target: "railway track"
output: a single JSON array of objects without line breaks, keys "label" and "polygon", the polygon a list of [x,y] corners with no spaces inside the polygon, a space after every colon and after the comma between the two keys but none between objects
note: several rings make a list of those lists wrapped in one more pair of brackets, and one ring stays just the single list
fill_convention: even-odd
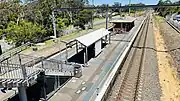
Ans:
[{"label": "railway track", "polygon": [[143,69],[142,65],[144,60],[144,50],[146,49],[142,48],[142,49],[136,47],[145,47],[146,43],[147,34],[148,30],[149,22],[150,17],[148,16],[140,31],[134,44],[133,45],[134,51],[131,58],[130,63],[126,72],[123,80],[117,95],[116,100],[117,101],[134,101],[138,100],[140,96],[138,90],[141,83],[139,82],[142,82],[141,77],[142,77],[141,73]]},{"label": "railway track", "polygon": [[165,19],[165,20],[176,32],[180,34],[180,29],[177,29],[179,28],[175,26],[172,22],[168,21]]}]

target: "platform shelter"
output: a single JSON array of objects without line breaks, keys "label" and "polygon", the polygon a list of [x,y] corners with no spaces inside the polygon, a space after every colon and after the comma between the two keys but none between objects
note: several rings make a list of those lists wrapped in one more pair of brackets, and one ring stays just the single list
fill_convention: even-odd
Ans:
[{"label": "platform shelter", "polygon": [[111,31],[115,34],[125,33],[130,31],[134,26],[135,18],[125,18],[123,19],[118,19],[110,21],[110,23],[113,23],[113,27],[110,29],[108,30]]},{"label": "platform shelter", "polygon": [[87,63],[90,58],[98,56],[101,52],[103,47],[103,43],[110,43],[110,31],[106,30],[108,29],[102,28],[100,29],[99,29],[95,31],[91,32],[88,34],[82,36],[75,39],[76,43],[76,50],[78,54],[79,49],[83,49],[84,55],[84,64],[88,64]]}]

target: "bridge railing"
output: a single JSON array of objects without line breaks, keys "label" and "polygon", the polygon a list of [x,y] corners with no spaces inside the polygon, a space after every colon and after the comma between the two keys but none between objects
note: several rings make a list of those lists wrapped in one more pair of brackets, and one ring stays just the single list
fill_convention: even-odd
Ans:
[{"label": "bridge railing", "polygon": [[8,51],[0,55],[0,62],[1,62],[13,56],[26,49],[27,49],[27,48],[30,44],[31,43],[26,43],[28,44],[25,44],[21,46]]},{"label": "bridge railing", "polygon": [[[61,61],[53,59],[45,60],[47,59],[41,58],[35,58],[34,60],[28,61],[25,64],[24,62],[22,63],[13,64],[10,62],[9,64],[7,60],[5,63],[5,61],[0,63],[0,79],[27,79],[38,74],[40,71],[44,71],[48,74],[60,75],[69,76],[73,76],[74,74],[74,70],[73,63],[68,63]],[[21,59],[20,60],[21,62]]]},{"label": "bridge railing", "polygon": [[4,63],[0,63],[0,79],[23,79],[23,77],[21,73],[22,73],[21,66],[18,64],[14,64]]},{"label": "bridge railing", "polygon": [[42,67],[48,75],[50,72],[50,74],[57,73],[64,73],[61,75],[65,75],[72,76],[74,75],[74,69],[73,65],[75,64],[71,63],[68,63],[61,61],[53,59],[49,59],[51,60],[44,60],[42,63],[43,66]]}]

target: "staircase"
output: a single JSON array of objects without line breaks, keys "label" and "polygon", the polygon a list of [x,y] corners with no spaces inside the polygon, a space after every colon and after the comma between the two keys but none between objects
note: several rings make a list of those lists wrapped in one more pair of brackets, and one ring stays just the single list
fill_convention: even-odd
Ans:
[{"label": "staircase", "polygon": [[[45,60],[41,59],[35,59],[38,61],[32,60],[34,61],[29,61],[26,63],[21,65],[19,64],[14,64],[1,62],[0,65],[0,87],[14,87],[25,86],[27,87],[35,83],[37,78],[40,73],[41,72],[45,72],[45,75],[54,76],[75,76],[74,71],[74,63],[68,63],[61,61],[53,59]],[[38,63],[36,62],[39,61]]]}]

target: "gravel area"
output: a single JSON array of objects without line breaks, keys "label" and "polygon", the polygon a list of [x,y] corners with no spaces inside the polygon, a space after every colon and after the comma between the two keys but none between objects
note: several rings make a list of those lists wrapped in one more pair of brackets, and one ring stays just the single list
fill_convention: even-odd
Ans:
[{"label": "gravel area", "polygon": [[172,28],[167,22],[164,21],[166,20],[162,20],[159,24],[160,24],[160,29],[161,35],[162,35],[165,42],[165,43],[167,50],[170,50],[170,54],[172,57],[174,62],[173,66],[174,65],[175,68],[176,66],[178,73],[179,71],[179,75],[178,75],[180,78],[180,49],[177,48],[180,48],[180,40],[179,42],[180,37],[180,33],[179,33]]},{"label": "gravel area", "polygon": [[[166,41],[164,35],[166,34],[162,33],[162,26],[157,25],[157,21],[155,27],[154,25],[154,30],[156,42],[157,55],[158,64],[159,74],[159,81],[161,88],[162,92],[161,101],[180,101],[180,82],[177,77],[176,75],[177,75],[174,65],[171,64],[176,64],[173,62],[175,62],[171,52],[167,51],[171,49],[167,48],[171,46],[170,45],[166,46],[167,44],[167,42],[173,42],[173,40],[171,36],[169,36],[169,40],[168,41],[166,36]],[[160,20],[157,20],[160,25],[162,24],[160,23],[165,23],[164,20],[159,17],[155,16]],[[176,43],[171,43],[175,45],[172,45],[171,48],[173,48],[172,46],[176,45]],[[166,32],[167,34],[168,29],[165,30],[167,30]],[[160,31],[161,28],[161,33]],[[173,33],[168,33],[171,34]]]},{"label": "gravel area", "polygon": [[[145,48],[145,55],[143,64],[144,70],[143,72],[142,70],[143,76],[144,74],[143,78],[142,95],[142,101],[160,101],[161,94],[161,90],[159,82],[158,68],[156,55],[156,51],[153,50],[148,48]],[[155,42],[153,30],[152,23],[150,23],[149,26],[147,38],[146,43],[146,47],[150,47],[151,48],[156,49],[155,46]]]}]

